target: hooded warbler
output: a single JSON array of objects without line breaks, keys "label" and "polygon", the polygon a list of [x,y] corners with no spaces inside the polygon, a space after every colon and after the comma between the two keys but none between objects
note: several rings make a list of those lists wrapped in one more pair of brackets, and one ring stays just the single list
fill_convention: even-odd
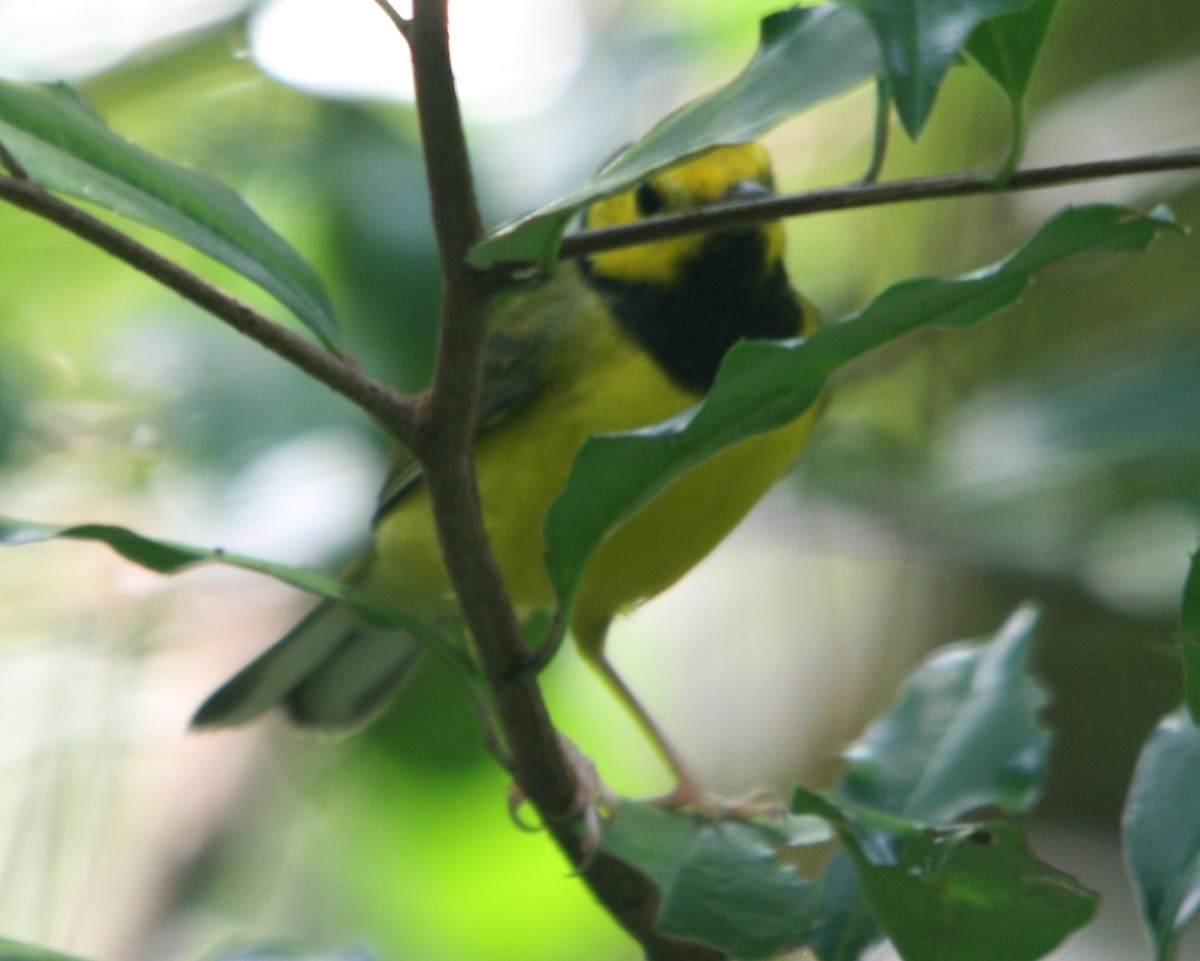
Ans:
[{"label": "hooded warbler", "polygon": [[[551,282],[513,297],[497,310],[489,337],[479,429],[474,452],[479,491],[493,551],[518,612],[552,606],[553,596],[543,565],[542,521],[584,440],[592,434],[633,430],[666,420],[698,402],[711,385],[726,351],[741,338],[791,338],[811,333],[818,325],[817,312],[790,287],[783,260],[783,229],[775,222],[640,244],[561,264]],[[785,471],[806,441],[815,412],[780,428],[741,442],[686,473],[604,542],[585,573],[571,625],[579,650],[631,710],[679,781],[673,800],[688,804],[703,796],[683,761],[604,656],[604,641],[611,618],[668,588],[714,548]],[[419,655],[419,646],[405,635],[367,628],[337,603],[325,602],[208,699],[193,719],[200,728],[241,724],[278,705],[299,725],[341,730],[361,723],[386,703]],[[374,522],[374,544],[347,574],[347,579],[386,603],[435,622],[454,611],[454,600],[440,555],[426,488],[414,458],[400,455],[384,487]],[[585,226],[603,227],[732,200],[769,195],[774,188],[769,158],[760,145],[719,147],[587,208]]]}]

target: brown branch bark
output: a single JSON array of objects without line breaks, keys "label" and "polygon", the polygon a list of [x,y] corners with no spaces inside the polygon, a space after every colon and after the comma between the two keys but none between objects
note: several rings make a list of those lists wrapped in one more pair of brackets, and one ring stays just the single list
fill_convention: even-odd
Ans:
[{"label": "brown branch bark", "polygon": [[[414,449],[423,464],[448,572],[477,646],[519,785],[573,865],[586,864],[580,838],[574,826],[577,782],[535,678],[526,670],[532,655],[516,617],[487,540],[474,476],[472,455],[492,281],[466,264],[466,253],[483,235],[449,55],[446,0],[417,0],[405,31],[412,50],[417,103],[444,285],[440,337],[433,384],[414,438]],[[721,953],[663,937],[654,930],[658,892],[650,881],[620,861],[598,854],[583,867],[582,877],[613,917],[639,942],[653,961],[720,961]]]},{"label": "brown branch bark", "polygon": [[1092,161],[1018,170],[1007,182],[999,183],[987,175],[965,173],[889,182],[853,185],[700,209],[690,212],[660,216],[620,226],[574,233],[563,237],[559,256],[570,258],[689,233],[734,227],[793,216],[901,202],[1048,188],[1075,182],[1200,168],[1200,147],[1103,161]]},{"label": "brown branch bark", "polygon": [[376,4],[384,13],[389,19],[400,33],[407,39],[409,32],[410,23],[408,19],[398,13],[388,0],[373,0]]}]

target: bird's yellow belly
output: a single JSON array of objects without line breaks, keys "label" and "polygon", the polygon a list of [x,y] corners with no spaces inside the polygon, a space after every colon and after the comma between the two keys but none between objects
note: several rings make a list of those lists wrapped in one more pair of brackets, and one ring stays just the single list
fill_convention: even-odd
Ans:
[{"label": "bird's yellow belly", "polygon": [[607,623],[613,615],[670,587],[723,540],[792,463],[806,440],[814,415],[811,411],[798,420],[772,432],[744,441],[689,471],[620,528],[597,551],[583,579],[573,619],[574,632],[579,643],[585,647],[602,644]]},{"label": "bird's yellow belly", "polygon": [[[479,489],[491,545],[512,599],[521,611],[549,606],[554,598],[545,571],[541,524],[550,505],[561,490],[580,445],[591,434],[635,429],[664,420],[694,404],[697,398],[671,384],[642,352],[604,343],[596,347],[613,355],[569,379],[570,386],[545,391],[480,436],[474,452]],[[657,594],[675,582],[719,543],[788,467],[804,443],[813,417],[812,413],[780,429],[745,441],[690,471],[614,533],[597,552],[582,583],[573,623],[576,635],[582,644],[601,643],[607,621],[621,610]],[[427,494],[422,485],[378,525],[375,560],[365,585],[374,595],[417,613],[431,615],[451,609],[453,600],[439,552]]]}]

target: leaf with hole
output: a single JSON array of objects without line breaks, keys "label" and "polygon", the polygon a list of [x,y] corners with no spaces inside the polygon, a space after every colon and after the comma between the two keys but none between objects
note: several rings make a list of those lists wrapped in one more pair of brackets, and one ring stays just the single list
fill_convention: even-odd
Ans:
[{"label": "leaf with hole", "polygon": [[[1012,814],[1028,810],[1040,795],[1051,739],[1038,717],[1048,698],[1028,669],[1037,617],[1033,607],[1019,607],[994,636],[984,642],[961,642],[938,650],[906,680],[894,704],[844,754],[850,766],[831,798],[884,814],[936,825],[952,825],[973,811],[992,807]],[[841,852],[832,859],[825,875],[827,894],[824,923],[815,930],[812,945],[825,961],[845,961],[857,957],[883,934],[874,920],[847,854]]]},{"label": "leaf with hole", "polygon": [[1071,877],[1037,860],[1014,825],[996,821],[942,828],[875,810],[831,795],[798,790],[792,810],[826,818],[835,827],[853,863],[860,884],[877,920],[904,961],[1037,961],[1093,918],[1098,898]]}]

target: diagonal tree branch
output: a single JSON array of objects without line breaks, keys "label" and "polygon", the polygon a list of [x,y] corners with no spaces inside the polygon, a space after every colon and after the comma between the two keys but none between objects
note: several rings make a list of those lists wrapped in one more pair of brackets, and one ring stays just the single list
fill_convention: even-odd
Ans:
[{"label": "diagonal tree branch", "polygon": [[688,233],[729,228],[793,216],[901,202],[1049,188],[1070,183],[1132,175],[1200,169],[1200,147],[1181,150],[1109,160],[1082,162],[1019,170],[1005,183],[998,184],[990,175],[965,173],[880,183],[861,184],[708,207],[684,213],[664,215],[620,226],[574,233],[563,237],[559,255],[566,259]]},{"label": "diagonal tree branch", "polygon": [[26,177],[0,175],[0,198],[52,222],[100,248],[162,284],[344,396],[374,417],[388,432],[407,445],[413,436],[413,400],[365,375],[355,362],[331,353],[88,212],[61,199]]}]

